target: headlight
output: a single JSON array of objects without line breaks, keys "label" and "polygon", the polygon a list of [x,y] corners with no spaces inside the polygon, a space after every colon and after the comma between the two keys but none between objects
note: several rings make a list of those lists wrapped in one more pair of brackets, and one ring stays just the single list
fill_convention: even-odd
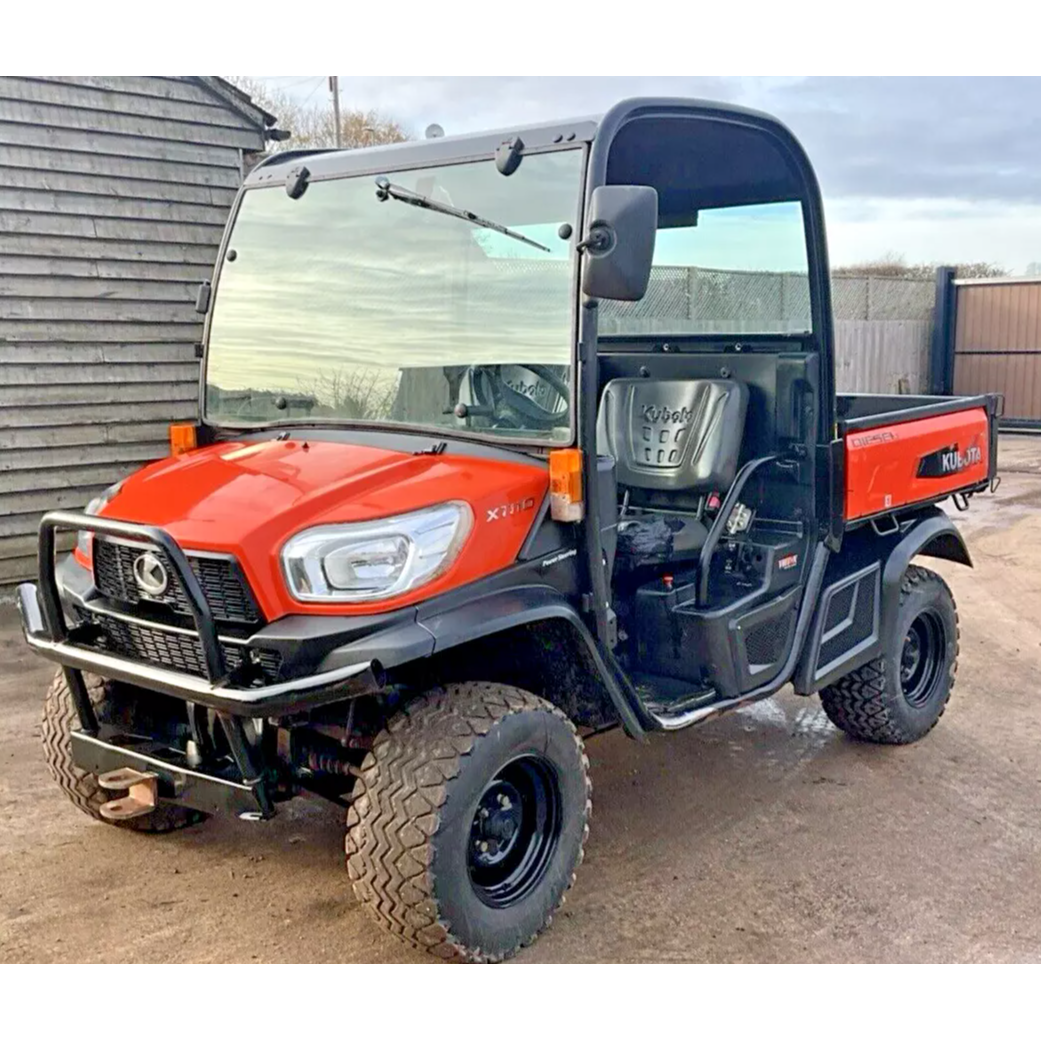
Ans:
[{"label": "headlight", "polygon": [[[97,515],[106,504],[118,494],[123,482],[119,481],[88,502],[83,512],[88,515]],[[77,534],[76,548],[84,556],[89,556],[91,552],[92,533],[81,529]]]},{"label": "headlight", "polygon": [[293,536],[282,549],[283,570],[292,595],[300,601],[358,601],[389,598],[433,580],[447,570],[457,557],[472,527],[472,511],[465,502],[449,502],[431,508],[376,521],[315,527]]}]

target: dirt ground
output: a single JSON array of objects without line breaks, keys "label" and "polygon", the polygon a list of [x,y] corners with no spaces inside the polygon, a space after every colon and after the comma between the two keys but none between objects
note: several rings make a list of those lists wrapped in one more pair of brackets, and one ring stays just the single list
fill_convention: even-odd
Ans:
[{"label": "dirt ground", "polygon": [[[816,700],[783,694],[696,729],[635,744],[617,732],[590,740],[595,815],[585,863],[562,915],[521,961],[1037,961],[1041,949],[1041,438],[1017,437],[1002,441],[1003,482],[996,496],[980,496],[969,513],[956,515],[969,540],[977,569],[937,564],[954,589],[961,615],[962,659],[954,697],[938,728],[916,747],[884,748],[855,744],[830,726]],[[267,824],[218,819],[170,837],[138,836],[93,822],[68,804],[49,778],[38,742],[40,699],[51,669],[26,652],[10,607],[0,614],[0,961],[415,961],[420,957],[378,931],[352,897],[343,866],[341,812],[317,799],[295,800]]]}]

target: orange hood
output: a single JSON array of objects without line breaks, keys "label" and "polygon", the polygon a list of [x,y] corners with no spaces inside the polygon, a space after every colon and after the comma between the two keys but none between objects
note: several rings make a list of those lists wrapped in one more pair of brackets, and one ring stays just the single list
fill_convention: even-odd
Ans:
[{"label": "orange hood", "polygon": [[[405,606],[510,565],[515,559],[548,487],[548,471],[535,460],[514,462],[463,455],[415,455],[383,448],[323,441],[228,441],[152,464],[128,478],[102,512],[107,517],[160,526],[185,548],[231,553],[238,558],[269,621],[286,613],[369,613]],[[279,551],[288,538],[302,529],[324,524],[365,521],[398,514],[452,500],[469,502],[474,514],[474,527],[456,563],[440,579],[395,599],[362,605],[306,605],[292,601],[281,577]],[[498,511],[499,506],[531,502],[530,507],[513,511]]]}]

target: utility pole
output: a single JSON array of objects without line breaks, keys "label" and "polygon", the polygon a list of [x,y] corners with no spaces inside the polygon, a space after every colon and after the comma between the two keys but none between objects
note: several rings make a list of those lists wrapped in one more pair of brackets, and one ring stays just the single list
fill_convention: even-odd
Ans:
[{"label": "utility pole", "polygon": [[338,84],[338,76],[329,76],[329,88],[332,95],[335,129],[335,144],[337,149],[342,148],[342,133],[340,113],[340,104]]}]

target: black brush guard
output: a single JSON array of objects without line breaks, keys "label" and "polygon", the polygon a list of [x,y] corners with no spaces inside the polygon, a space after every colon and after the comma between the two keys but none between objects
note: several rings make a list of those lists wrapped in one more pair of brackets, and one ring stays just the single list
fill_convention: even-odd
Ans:
[{"label": "black brush guard", "polygon": [[[20,584],[17,597],[25,638],[31,649],[62,666],[81,725],[71,736],[73,759],[78,767],[96,774],[124,767],[157,774],[160,798],[211,813],[224,810],[249,819],[268,817],[272,811],[260,750],[247,739],[243,719],[278,716],[380,689],[379,663],[365,662],[284,682],[239,688],[230,685],[229,672],[210,606],[183,550],[162,528],[71,512],[55,511],[44,515],[39,528],[39,585]],[[77,643],[67,624],[55,570],[55,533],[62,528],[126,538],[164,550],[185,593],[202,648],[206,674],[204,678],[123,658]],[[99,725],[83,677],[83,671],[177,697],[215,710],[228,741],[237,777],[200,772],[188,764],[183,753],[142,736]]]}]

